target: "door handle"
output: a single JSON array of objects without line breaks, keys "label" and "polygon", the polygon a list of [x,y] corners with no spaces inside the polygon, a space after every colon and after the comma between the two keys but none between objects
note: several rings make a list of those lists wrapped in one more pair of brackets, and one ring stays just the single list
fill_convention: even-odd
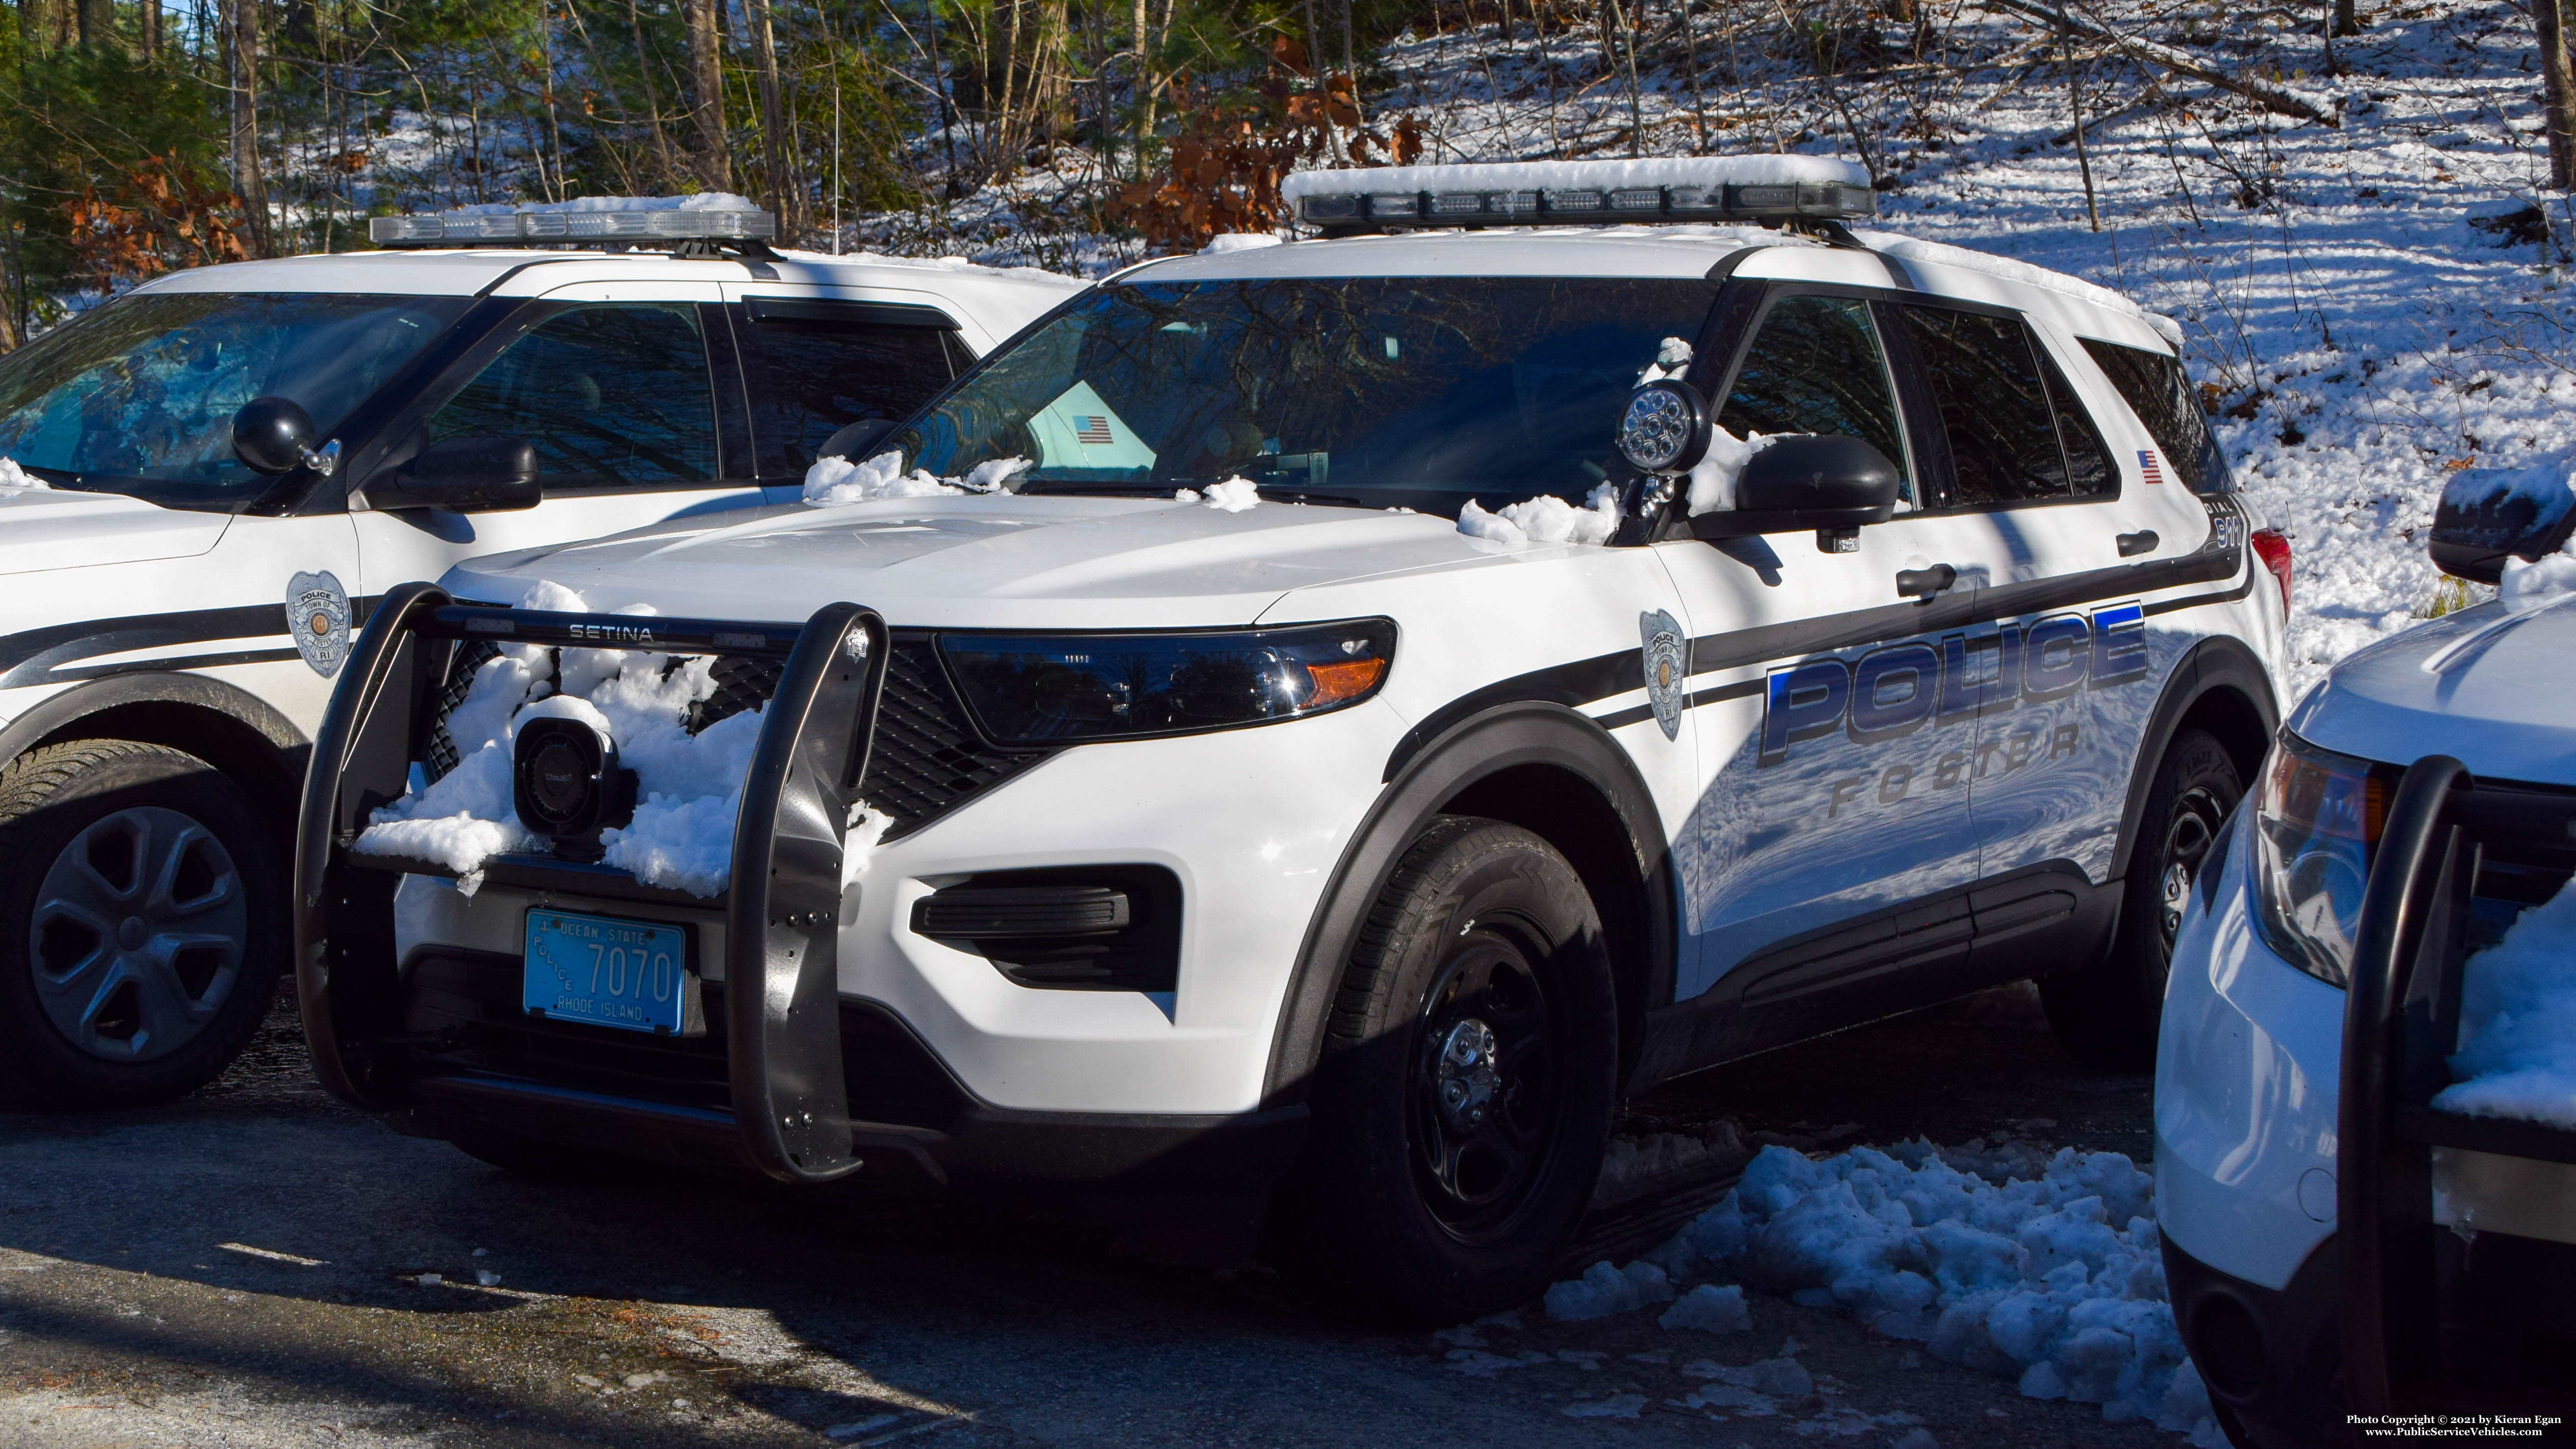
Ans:
[{"label": "door handle", "polygon": [[2144,529],[2136,532],[2117,535],[2116,541],[2119,557],[2126,558],[2149,552],[2159,545],[2159,536],[2153,529]]},{"label": "door handle", "polygon": [[1900,596],[1927,600],[1952,586],[1957,581],[1958,571],[1952,566],[1945,563],[1918,570],[1899,570],[1895,576],[1897,592]]}]

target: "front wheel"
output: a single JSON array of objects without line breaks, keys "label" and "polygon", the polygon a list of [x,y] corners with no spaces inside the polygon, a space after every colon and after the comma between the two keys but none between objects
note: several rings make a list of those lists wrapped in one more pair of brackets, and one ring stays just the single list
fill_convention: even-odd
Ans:
[{"label": "front wheel", "polygon": [[0,976],[0,1095],[76,1109],[127,1106],[173,1099],[209,1082],[245,1047],[273,998],[287,948],[286,896],[278,850],[254,807],[239,787],[203,760],[167,747],[131,741],[91,740],[38,748],[0,771]]},{"label": "front wheel", "polygon": [[1616,1012],[1610,959],[1592,899],[1566,859],[1533,832],[1499,822],[1451,816],[1437,821],[1410,847],[1372,911],[1336,998],[1314,1095],[1316,1170],[1304,1187],[1305,1232],[1334,1278],[1379,1315],[1452,1323],[1523,1300],[1543,1287],[1585,1209],[1606,1145],[1616,1088]]},{"label": "front wheel", "polygon": [[2144,1071],[2153,1069],[2163,1000],[2175,942],[2193,888],[2204,871],[2221,865],[2209,856],[2221,828],[2242,797],[2242,784],[2233,761],[2215,737],[2198,729],[2178,734],[2160,764],[2141,815],[2110,957],[2090,968],[2042,978],[2039,987],[2048,1019],[2062,1046],[2080,1062],[2112,1070]]}]

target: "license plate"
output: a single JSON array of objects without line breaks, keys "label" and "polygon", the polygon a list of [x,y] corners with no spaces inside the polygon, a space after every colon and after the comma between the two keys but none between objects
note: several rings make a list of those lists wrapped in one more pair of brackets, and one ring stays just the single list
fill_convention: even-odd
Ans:
[{"label": "license plate", "polygon": [[689,1017],[687,996],[694,987],[687,969],[687,934],[684,927],[544,910],[530,910],[526,915],[523,990],[523,1009],[550,1018],[660,1034],[680,1034]]}]

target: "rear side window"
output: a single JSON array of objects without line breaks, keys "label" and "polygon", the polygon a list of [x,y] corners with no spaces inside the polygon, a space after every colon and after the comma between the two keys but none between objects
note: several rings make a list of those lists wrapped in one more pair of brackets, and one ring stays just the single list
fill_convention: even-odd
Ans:
[{"label": "rear side window", "polygon": [[1899,308],[1933,403],[1943,423],[1954,466],[1954,505],[1989,506],[2109,495],[2118,487],[2095,430],[2074,402],[2073,392],[2021,321],[1937,307],[1907,305]]},{"label": "rear side window", "polygon": [[2085,348],[2154,441],[2177,477],[2194,493],[2206,494],[2232,492],[2232,484],[2222,455],[2179,358],[2088,338],[2082,340]]},{"label": "rear side window", "polygon": [[548,490],[673,485],[707,481],[716,475],[714,404],[706,353],[694,306],[684,303],[580,305],[553,315],[508,347],[430,418],[427,428],[429,442],[467,433],[524,438],[533,446]]},{"label": "rear side window", "polygon": [[1769,309],[1730,387],[1718,423],[1734,435],[1797,433],[1853,436],[1868,442],[1896,465],[1905,479],[1905,497],[1913,502],[1914,490],[1885,359],[1866,301],[1846,298],[1795,294],[1778,300]]},{"label": "rear side window", "polygon": [[747,311],[752,355],[765,367],[767,379],[760,440],[765,473],[800,473],[813,462],[821,445],[843,427],[866,418],[904,419],[942,389],[972,360],[945,321],[927,308],[871,307],[866,303],[800,302],[790,308],[755,299]]}]

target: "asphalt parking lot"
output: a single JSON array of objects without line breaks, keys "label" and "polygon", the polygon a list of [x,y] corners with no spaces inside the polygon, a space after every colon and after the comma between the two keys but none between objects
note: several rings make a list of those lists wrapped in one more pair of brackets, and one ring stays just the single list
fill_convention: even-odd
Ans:
[{"label": "asphalt parking lot", "polygon": [[[310,1081],[292,1014],[280,1012],[236,1071],[200,1096],[148,1112],[68,1116],[0,1113],[0,1445],[969,1445],[1714,1444],[2150,1445],[2180,1442],[2140,1424],[2106,1425],[2092,1406],[2023,1400],[2012,1386],[1865,1333],[1837,1314],[1755,1295],[1751,1334],[1667,1333],[1649,1313],[1557,1324],[1536,1309],[1449,1338],[1368,1331],[1257,1261],[1224,1268],[1158,1265],[1133,1239],[1021,1204],[936,1197],[858,1180],[819,1192],[713,1179],[523,1181],[339,1106]],[[1844,1034],[1672,1083],[1631,1107],[1628,1133],[1697,1135],[1812,1147],[2007,1134],[2031,1144],[2148,1152],[2148,1080],[2075,1068],[2016,996],[1992,993],[1937,1013]],[[1695,1380],[1785,1353],[1809,1370],[1813,1389],[1753,1418],[1682,1406]],[[1454,1353],[1467,1340],[1511,1366],[1477,1373]]]}]

